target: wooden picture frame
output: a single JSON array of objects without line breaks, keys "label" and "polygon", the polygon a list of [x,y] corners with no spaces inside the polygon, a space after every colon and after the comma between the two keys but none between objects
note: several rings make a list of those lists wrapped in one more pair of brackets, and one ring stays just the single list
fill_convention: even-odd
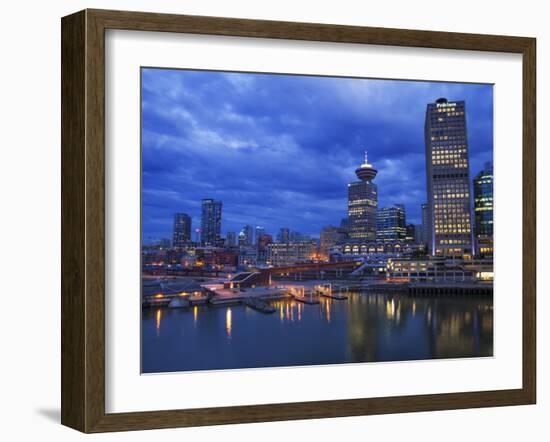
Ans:
[{"label": "wooden picture frame", "polygon": [[[300,419],[530,404],[536,401],[536,215],[536,42],[534,38],[316,24],[100,10],[86,10],[62,18],[62,404],[61,419],[63,424],[84,432],[98,432]],[[523,56],[523,369],[523,386],[519,389],[307,402],[108,414],[105,410],[105,130],[105,33],[107,29],[154,31],[297,40],[516,53]]]}]

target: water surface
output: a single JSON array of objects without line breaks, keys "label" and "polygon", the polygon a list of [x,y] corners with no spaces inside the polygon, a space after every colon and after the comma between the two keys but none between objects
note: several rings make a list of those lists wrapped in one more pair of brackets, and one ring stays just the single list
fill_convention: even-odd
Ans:
[{"label": "water surface", "polygon": [[319,305],[306,305],[293,300],[277,301],[272,304],[278,309],[274,314],[263,314],[244,306],[218,307],[198,306],[188,309],[144,308],[142,318],[142,369],[144,373],[200,370],[370,362],[493,356],[493,311],[491,298],[410,298],[404,295],[355,293],[346,300],[322,299]]}]

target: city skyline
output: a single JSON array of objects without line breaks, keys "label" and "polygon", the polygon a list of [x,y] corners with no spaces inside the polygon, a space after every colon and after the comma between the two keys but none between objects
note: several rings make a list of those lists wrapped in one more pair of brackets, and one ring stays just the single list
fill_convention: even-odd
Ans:
[{"label": "city skyline", "polygon": [[[347,185],[355,179],[355,171],[367,147],[370,161],[380,173],[377,177],[379,208],[405,204],[408,223],[421,224],[421,204],[426,202],[424,135],[424,121],[427,104],[442,96],[466,101],[472,177],[492,158],[492,85],[482,85],[358,79],[144,69],[142,73],[143,147],[143,209],[142,232],[144,241],[171,237],[174,212],[191,215],[193,231],[200,226],[201,199],[210,198],[223,202],[221,236],[230,231],[239,232],[244,225],[262,225],[267,233],[276,234],[282,226],[318,238],[322,228],[328,225],[338,225],[347,212]],[[208,98],[217,98],[219,112],[205,112],[214,105]]]}]

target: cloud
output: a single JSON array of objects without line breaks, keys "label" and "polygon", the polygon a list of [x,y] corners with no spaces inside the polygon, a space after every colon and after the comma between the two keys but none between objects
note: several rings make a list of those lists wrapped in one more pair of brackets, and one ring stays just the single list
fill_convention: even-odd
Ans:
[{"label": "cloud", "polygon": [[379,207],[400,203],[406,204],[408,221],[420,223],[420,206],[425,200],[424,123],[426,104],[441,96],[466,100],[472,176],[492,157],[492,86],[483,85],[235,73],[183,70],[142,69],[142,131],[143,237],[170,237],[173,212],[187,212],[192,216],[195,228],[200,222],[200,199],[214,197],[223,201],[222,231],[238,231],[243,224],[262,225],[273,235],[283,226],[316,236],[324,225],[337,224],[346,214],[348,183],[355,180],[354,170],[362,162],[363,150],[368,149],[370,162],[378,169]]}]

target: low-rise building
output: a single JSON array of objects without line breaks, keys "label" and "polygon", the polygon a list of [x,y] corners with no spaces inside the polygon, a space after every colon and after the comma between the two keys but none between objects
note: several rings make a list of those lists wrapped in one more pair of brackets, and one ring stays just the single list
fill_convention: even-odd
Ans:
[{"label": "low-rise building", "polygon": [[303,241],[305,242],[287,243],[276,243],[268,244],[268,264],[274,267],[285,266],[300,263],[309,262],[315,258],[317,249],[317,245],[316,241]]},{"label": "low-rise building", "polygon": [[420,282],[444,283],[448,282],[455,283],[477,282],[486,281],[488,282],[493,280],[493,261],[488,259],[473,259],[469,260],[461,259],[398,259],[388,259],[386,274],[386,279],[391,282],[411,282],[415,283]]}]

